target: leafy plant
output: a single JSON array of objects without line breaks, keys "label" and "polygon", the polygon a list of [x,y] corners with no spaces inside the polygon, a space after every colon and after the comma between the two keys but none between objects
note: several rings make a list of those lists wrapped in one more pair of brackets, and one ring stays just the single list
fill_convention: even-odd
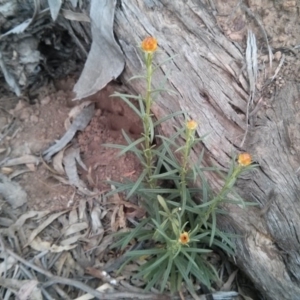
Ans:
[{"label": "leafy plant", "polygon": [[[114,193],[126,191],[128,200],[132,195],[138,196],[147,213],[147,217],[140,222],[134,229],[118,235],[118,240],[112,247],[120,247],[123,251],[134,239],[145,246],[140,250],[135,250],[127,252],[128,260],[137,260],[141,257],[147,257],[147,262],[141,265],[139,272],[134,276],[147,280],[146,289],[158,286],[162,292],[168,287],[172,292],[181,291],[183,281],[190,292],[194,292],[194,281],[198,280],[209,287],[213,281],[218,280],[218,274],[214,267],[207,261],[207,255],[212,251],[211,246],[217,246],[230,255],[234,255],[234,244],[232,240],[236,236],[220,231],[217,227],[217,215],[225,212],[220,209],[220,204],[228,202],[244,206],[248,205],[234,191],[233,187],[240,174],[254,167],[251,163],[251,156],[247,153],[239,154],[237,162],[234,156],[227,176],[215,167],[206,168],[202,167],[203,151],[199,156],[198,161],[192,165],[190,158],[191,149],[204,138],[196,138],[197,122],[186,117],[185,126],[177,130],[173,136],[169,137],[154,135],[155,127],[179,114],[184,114],[179,112],[154,122],[151,113],[153,97],[162,90],[152,90],[151,82],[154,72],[157,68],[153,63],[153,59],[157,46],[156,38],[148,37],[142,43],[142,50],[144,54],[146,68],[145,75],[133,77],[144,79],[146,84],[145,94],[139,96],[116,93],[111,96],[119,97],[129,105],[142,120],[144,128],[143,136],[134,142],[124,131],[123,133],[128,145],[107,145],[121,150],[120,155],[130,151],[138,157],[144,169],[137,181],[124,183],[112,182],[117,188],[106,195],[108,197]],[[217,172],[224,180],[224,185],[218,193],[214,193],[211,189],[206,178],[206,172]],[[172,186],[167,188],[165,182],[172,182]],[[155,140],[160,142],[160,146],[153,145]],[[138,109],[131,101],[137,101]],[[196,181],[199,187],[192,187]],[[185,141],[183,145],[178,144],[183,140]]]}]

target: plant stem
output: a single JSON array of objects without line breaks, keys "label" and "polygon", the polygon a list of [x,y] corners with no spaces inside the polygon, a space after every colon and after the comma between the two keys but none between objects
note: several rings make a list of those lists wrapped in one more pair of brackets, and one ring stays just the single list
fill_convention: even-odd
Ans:
[{"label": "plant stem", "polygon": [[181,216],[184,214],[187,200],[187,195],[183,194],[186,193],[186,184],[187,186],[186,176],[188,172],[189,162],[189,158],[190,152],[192,145],[194,139],[195,131],[194,129],[190,129],[187,124],[185,138],[186,141],[183,150],[183,157],[181,165],[180,174],[180,192],[182,201],[181,212]]},{"label": "plant stem", "polygon": [[144,133],[145,137],[144,148],[144,155],[146,162],[147,173],[148,179],[147,179],[150,187],[153,188],[155,187],[156,183],[151,177],[153,174],[152,170],[153,168],[153,156],[151,144],[152,143],[151,128],[152,124],[151,119],[151,110],[152,102],[151,93],[152,71],[152,62],[153,54],[151,53],[145,53],[146,57],[147,79],[147,88],[145,98],[145,104],[144,127]]},{"label": "plant stem", "polygon": [[235,183],[241,171],[241,167],[239,166],[237,166],[234,170],[232,174],[228,177],[227,178],[224,185],[219,193],[215,196],[213,200],[213,204],[209,207],[204,217],[201,221],[200,227],[208,220],[212,212],[216,209],[219,204],[223,199],[225,196],[231,189]]}]

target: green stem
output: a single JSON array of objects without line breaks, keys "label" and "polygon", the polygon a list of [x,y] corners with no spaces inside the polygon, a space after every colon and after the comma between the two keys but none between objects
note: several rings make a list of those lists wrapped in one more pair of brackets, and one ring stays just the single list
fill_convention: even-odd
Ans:
[{"label": "green stem", "polygon": [[144,155],[146,162],[146,163],[148,182],[151,188],[155,187],[156,183],[151,177],[153,174],[153,155],[151,145],[152,141],[150,137],[151,133],[151,124],[150,120],[151,116],[151,108],[152,104],[151,93],[152,69],[152,60],[153,54],[151,53],[146,53],[146,57],[147,79],[147,88],[145,98],[145,107],[144,126],[145,141],[144,146]]},{"label": "green stem", "polygon": [[234,170],[230,177],[227,178],[224,185],[218,195],[214,197],[213,202],[214,203],[210,206],[205,215],[204,218],[202,218],[200,225],[200,227],[208,220],[211,214],[217,207],[221,201],[222,201],[226,194],[230,191],[239,175],[241,171],[241,166],[237,166]]},{"label": "green stem", "polygon": [[[191,145],[191,140],[193,136],[193,132],[188,129],[186,131],[186,141],[185,146],[183,150],[183,157],[182,164],[180,172],[180,190],[182,202],[182,205],[181,216],[184,214],[186,205],[186,197],[183,197],[183,191],[185,191],[184,187],[185,187],[187,183],[186,180],[186,176],[188,171],[188,167],[189,157]],[[184,200],[185,198],[185,202]]]}]

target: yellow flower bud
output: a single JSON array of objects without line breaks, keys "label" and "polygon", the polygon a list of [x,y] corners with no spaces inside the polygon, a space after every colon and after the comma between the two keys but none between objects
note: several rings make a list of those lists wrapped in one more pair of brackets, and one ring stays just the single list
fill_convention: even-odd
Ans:
[{"label": "yellow flower bud", "polygon": [[191,120],[189,121],[188,121],[186,125],[189,130],[195,130],[196,129],[198,125],[196,121],[192,120]]},{"label": "yellow flower bud", "polygon": [[148,52],[155,52],[157,49],[157,40],[153,37],[146,37],[142,42],[141,47],[143,51]]},{"label": "yellow flower bud", "polygon": [[239,165],[246,167],[247,166],[251,164],[252,163],[252,159],[250,154],[248,153],[241,153],[240,155],[239,153],[238,160]]},{"label": "yellow flower bud", "polygon": [[188,232],[185,232],[181,233],[179,238],[179,242],[184,245],[188,244],[190,240],[189,235],[189,233]]}]

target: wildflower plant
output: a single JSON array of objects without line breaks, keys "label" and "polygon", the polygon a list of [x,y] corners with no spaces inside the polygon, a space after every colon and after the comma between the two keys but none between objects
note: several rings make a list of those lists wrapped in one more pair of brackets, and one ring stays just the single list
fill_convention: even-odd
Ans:
[{"label": "wildflower plant", "polygon": [[[125,233],[117,234],[117,240],[113,246],[126,250],[129,244],[137,243],[141,249],[127,251],[128,261],[141,259],[147,257],[146,262],[141,265],[139,270],[133,277],[145,279],[145,288],[148,290],[153,287],[159,288],[162,292],[168,288],[171,292],[182,291],[184,282],[187,289],[193,294],[194,284],[198,281],[210,287],[212,282],[219,280],[217,270],[209,262],[207,258],[213,246],[217,246],[230,255],[234,255],[234,235],[223,232],[217,228],[217,215],[225,212],[220,209],[220,204],[228,202],[244,206],[248,205],[233,189],[235,182],[241,174],[253,168],[251,157],[248,153],[241,153],[237,159],[233,157],[231,165],[226,175],[215,167],[202,167],[203,151],[199,156],[197,162],[192,164],[190,158],[191,151],[196,144],[201,142],[204,137],[196,137],[196,130],[199,125],[195,120],[191,120],[182,112],[175,113],[157,121],[153,120],[151,109],[154,99],[153,95],[164,89],[152,90],[152,79],[155,71],[159,66],[154,65],[153,59],[158,47],[157,40],[152,37],[145,38],[141,45],[146,67],[145,74],[133,77],[132,79],[143,79],[145,83],[145,95],[132,95],[116,93],[111,96],[119,97],[133,109],[142,121],[144,130],[142,137],[133,142],[125,132],[123,133],[128,145],[117,145],[111,144],[106,146],[120,149],[120,155],[130,151],[136,155],[145,169],[136,182],[112,182],[116,189],[108,193],[107,197],[118,192],[126,192],[128,200],[133,195],[137,196],[147,212],[147,216],[139,222],[136,227]],[[155,127],[181,113],[186,119],[184,127],[180,128],[170,137],[155,135]],[[217,194],[212,190],[205,176],[206,172],[216,172],[224,179],[224,185]],[[172,182],[172,187],[166,187],[166,182]],[[198,187],[192,187],[196,181]],[[183,144],[179,141],[185,140]]]}]

